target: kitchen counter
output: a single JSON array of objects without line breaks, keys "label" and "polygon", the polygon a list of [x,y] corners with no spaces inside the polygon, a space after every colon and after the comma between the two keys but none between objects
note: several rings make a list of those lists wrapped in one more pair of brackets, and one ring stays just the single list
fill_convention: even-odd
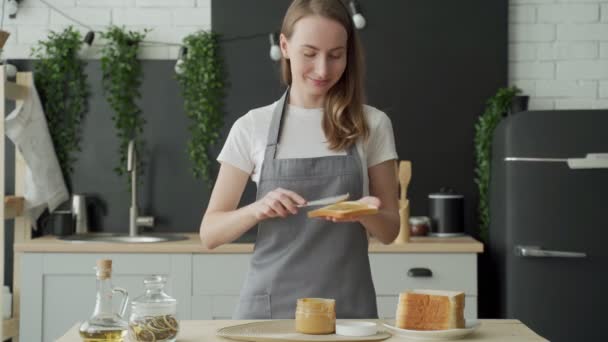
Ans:
[{"label": "kitchen counter", "polygon": [[[538,335],[518,320],[479,320],[483,323],[474,333],[457,341],[481,341],[490,342],[494,341],[507,342],[538,341],[548,341]],[[177,341],[182,342],[217,341],[225,342],[230,340],[216,336],[216,331],[221,328],[233,325],[247,323],[252,321],[214,320],[180,321],[180,331]],[[79,324],[75,324],[65,335],[57,340],[57,342],[81,342],[78,332]],[[383,341],[413,341],[413,340],[394,336]]]},{"label": "kitchen counter", "polygon": [[[254,243],[232,243],[220,246],[212,250],[207,249],[203,247],[197,233],[184,233],[189,239],[180,241],[144,244],[89,242],[68,242],[60,240],[54,236],[46,236],[15,244],[15,252],[38,253],[184,253],[207,254],[253,253]],[[420,237],[413,237],[409,243],[385,245],[372,239],[369,248],[370,253],[483,253],[483,244],[469,236],[452,238]]]},{"label": "kitchen counter", "polygon": [[[202,247],[198,234],[190,234],[184,241],[143,244],[98,243],[67,242],[48,236],[17,244],[15,249],[21,261],[21,318],[19,330],[22,341],[49,341],[61,336],[77,321],[83,319],[90,310],[91,290],[95,287],[93,266],[99,258],[113,259],[113,278],[116,284],[133,293],[138,292],[145,277],[154,274],[165,275],[168,280],[167,291],[180,303],[178,313],[181,320],[193,320],[230,319],[238,303],[241,289],[252,261],[253,244],[232,243],[222,246],[210,251]],[[407,288],[456,289],[465,292],[465,317],[477,318],[478,295],[477,284],[477,253],[483,252],[483,245],[470,237],[450,238],[425,238],[414,238],[409,244],[384,245],[375,241],[370,242],[370,267],[375,288],[379,318],[393,319],[399,293]],[[70,293],[71,300],[65,301],[65,293]]]}]

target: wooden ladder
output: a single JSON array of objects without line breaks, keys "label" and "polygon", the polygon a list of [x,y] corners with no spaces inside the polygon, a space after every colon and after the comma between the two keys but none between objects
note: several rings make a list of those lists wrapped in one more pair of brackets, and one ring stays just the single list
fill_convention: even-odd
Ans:
[{"label": "wooden ladder", "polygon": [[[4,119],[6,116],[5,99],[15,100],[17,106],[26,97],[30,86],[33,82],[33,76],[31,72],[18,72],[15,83],[8,81],[0,82],[0,110],[3,118],[0,122],[0,131],[3,135],[0,139],[0,191],[5,205],[0,207],[0,284],[4,285],[5,220],[14,219],[14,239],[13,244],[24,242],[31,239],[31,222],[23,215],[24,203],[24,190],[26,169],[24,159],[16,147],[15,150],[15,194],[11,196],[5,196],[5,172],[6,164],[5,141],[4,135],[5,131]],[[2,335],[2,341],[12,338],[13,342],[19,342],[20,284],[20,253],[14,253],[13,274],[13,296],[12,319],[3,319],[3,323],[0,327],[0,335]],[[6,73],[5,66],[0,66],[0,80],[6,80]],[[0,309],[3,302],[2,291],[0,291]]]}]

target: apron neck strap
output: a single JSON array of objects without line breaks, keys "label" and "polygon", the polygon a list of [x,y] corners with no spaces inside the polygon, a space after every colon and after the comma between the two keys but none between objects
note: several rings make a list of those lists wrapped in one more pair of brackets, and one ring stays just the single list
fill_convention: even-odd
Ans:
[{"label": "apron neck strap", "polygon": [[282,124],[282,120],[288,100],[289,94],[289,86],[282,96],[278,101],[274,109],[270,126],[267,142],[266,155],[270,154],[271,158],[275,160],[276,154],[277,146],[280,136]]},{"label": "apron neck strap", "polygon": [[281,128],[283,115],[287,106],[288,99],[289,93],[289,87],[284,93],[277,103],[274,109],[272,119],[270,126],[268,138],[268,146],[277,145],[280,137]]}]

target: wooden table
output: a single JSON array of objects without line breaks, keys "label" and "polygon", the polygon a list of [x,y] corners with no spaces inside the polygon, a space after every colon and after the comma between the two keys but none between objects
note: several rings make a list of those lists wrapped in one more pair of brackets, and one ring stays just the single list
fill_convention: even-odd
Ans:
[{"label": "wooden table", "polygon": [[[517,342],[534,341],[548,341],[538,335],[518,320],[480,320],[482,323],[477,331],[463,339],[457,341]],[[216,336],[216,331],[221,328],[233,325],[247,323],[253,321],[212,320],[180,321],[180,330],[177,341],[182,342],[219,341],[225,342],[230,341],[226,339]],[[78,328],[80,324],[75,324],[65,335],[57,340],[57,342],[82,342],[78,333]],[[394,336],[384,341],[414,341],[412,340]]]}]

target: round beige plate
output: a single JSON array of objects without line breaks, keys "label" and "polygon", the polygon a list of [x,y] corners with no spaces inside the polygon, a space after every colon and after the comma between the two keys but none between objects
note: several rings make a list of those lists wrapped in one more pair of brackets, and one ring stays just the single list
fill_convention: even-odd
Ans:
[{"label": "round beige plate", "polygon": [[379,331],[376,335],[359,337],[342,336],[334,334],[324,335],[312,335],[302,334],[295,331],[295,320],[272,320],[270,321],[263,321],[232,326],[220,329],[217,333],[218,336],[236,340],[247,341],[265,342],[284,341],[381,341],[388,338],[392,335],[390,333]]}]

